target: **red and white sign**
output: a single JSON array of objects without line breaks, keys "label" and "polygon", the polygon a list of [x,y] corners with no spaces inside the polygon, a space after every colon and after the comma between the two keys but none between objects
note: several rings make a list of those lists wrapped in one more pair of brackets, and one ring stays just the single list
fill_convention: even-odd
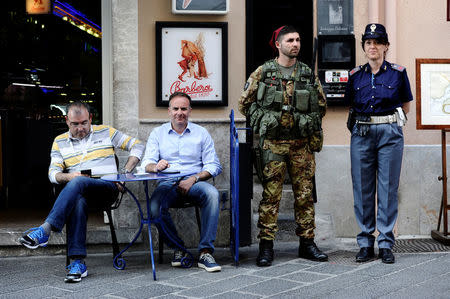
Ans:
[{"label": "red and white sign", "polygon": [[184,92],[190,95],[193,101],[216,101],[222,98],[222,30],[219,28],[173,28],[167,27],[162,29],[161,61],[162,67],[161,73],[162,89],[162,98],[167,100],[171,93],[179,91]]},{"label": "red and white sign", "polygon": [[325,73],[325,82],[328,83],[343,83],[348,82],[348,71],[346,70],[327,70]]}]

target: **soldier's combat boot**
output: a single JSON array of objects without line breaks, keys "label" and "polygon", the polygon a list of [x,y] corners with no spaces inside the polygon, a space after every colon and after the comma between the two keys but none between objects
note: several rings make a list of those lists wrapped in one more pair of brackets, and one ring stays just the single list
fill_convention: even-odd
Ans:
[{"label": "soldier's combat boot", "polygon": [[310,260],[323,262],[328,260],[328,256],[319,249],[316,244],[315,245],[314,239],[302,238],[301,236],[299,245],[298,256],[301,258],[309,259]]},{"label": "soldier's combat boot", "polygon": [[262,267],[271,266],[274,257],[273,244],[273,240],[269,240],[261,239],[259,245],[259,252],[256,261],[257,266]]}]

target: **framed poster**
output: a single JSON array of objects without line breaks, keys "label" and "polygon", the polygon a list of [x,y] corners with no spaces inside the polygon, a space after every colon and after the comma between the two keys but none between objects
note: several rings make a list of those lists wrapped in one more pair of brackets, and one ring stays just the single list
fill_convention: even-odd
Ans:
[{"label": "framed poster", "polygon": [[228,13],[229,9],[229,0],[172,0],[172,13],[177,14],[224,14]]},{"label": "framed poster", "polygon": [[447,21],[450,21],[450,0],[447,0]]},{"label": "framed poster", "polygon": [[350,35],[354,34],[353,17],[353,0],[317,0],[317,21],[318,35]]},{"label": "framed poster", "polygon": [[416,59],[416,129],[441,129],[450,128],[450,59]]},{"label": "framed poster", "polygon": [[156,90],[156,106],[168,106],[169,95],[177,91],[184,92],[190,95],[194,106],[228,106],[227,53],[227,23],[219,22],[156,22]]}]

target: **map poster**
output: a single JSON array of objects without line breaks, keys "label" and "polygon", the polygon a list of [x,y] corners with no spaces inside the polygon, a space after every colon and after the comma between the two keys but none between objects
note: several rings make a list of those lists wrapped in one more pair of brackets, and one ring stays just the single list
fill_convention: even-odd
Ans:
[{"label": "map poster", "polygon": [[450,128],[450,59],[416,59],[416,117],[417,122],[416,125],[417,129],[443,129]]},{"label": "map poster", "polygon": [[206,23],[182,22],[156,22],[156,50],[157,106],[167,106],[169,97],[173,92],[183,92],[190,95],[193,105],[218,106],[227,106],[227,23],[210,22]]}]

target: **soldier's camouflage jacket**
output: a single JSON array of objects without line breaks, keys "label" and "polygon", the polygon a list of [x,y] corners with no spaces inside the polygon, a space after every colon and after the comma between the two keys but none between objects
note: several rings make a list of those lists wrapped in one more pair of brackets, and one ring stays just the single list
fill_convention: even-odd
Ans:
[{"label": "soldier's camouflage jacket", "polygon": [[283,76],[279,70],[278,63],[274,60],[269,60],[254,71],[247,81],[243,92],[239,100],[239,111],[249,119],[254,132],[264,139],[275,140],[291,140],[307,138],[310,140],[310,150],[315,151],[320,151],[323,139],[321,127],[321,120],[326,110],[326,101],[319,80],[311,75],[311,69],[305,64],[297,61],[293,73],[289,76]]}]

